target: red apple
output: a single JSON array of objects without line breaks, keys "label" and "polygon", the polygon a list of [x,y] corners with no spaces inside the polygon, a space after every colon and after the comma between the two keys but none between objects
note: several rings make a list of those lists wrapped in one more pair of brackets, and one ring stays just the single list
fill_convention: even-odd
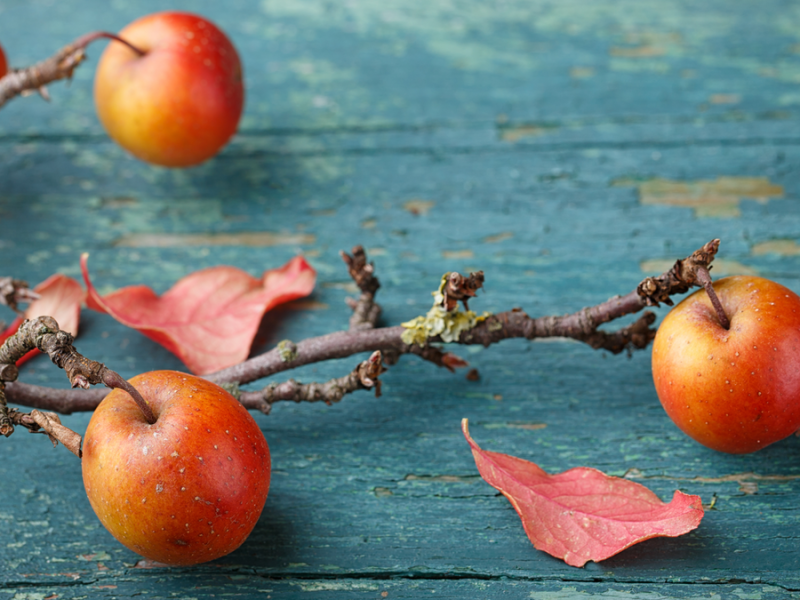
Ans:
[{"label": "red apple", "polygon": [[0,77],[3,77],[8,71],[7,61],[2,46],[0,46]]},{"label": "red apple", "polygon": [[90,503],[102,523],[117,540],[130,549],[152,560],[172,565],[190,565],[212,560],[232,552],[247,538],[262,512],[270,483],[270,453],[262,432],[246,409],[227,392],[215,384],[191,375],[170,371],[155,371],[134,377],[130,381],[153,410],[156,420],[153,424],[148,423],[134,400],[122,389],[110,392],[93,414],[84,437],[82,465],[84,483]]},{"label": "red apple", "polygon": [[729,330],[722,327],[705,290],[697,291],[672,309],[659,328],[653,345],[652,368],[657,394],[667,413],[680,429],[698,442],[716,450],[731,453],[750,453],[789,436],[800,428],[800,297],[782,285],[762,278],[738,276],[717,280],[713,286],[730,321]]},{"label": "red apple", "polygon": [[222,31],[203,17],[183,12],[161,12],[141,18],[122,30],[119,36],[144,52],[141,56],[122,43],[111,42],[101,57],[96,73],[94,95],[98,116],[110,136],[123,147],[142,160],[169,167],[184,167],[197,164],[215,155],[235,133],[242,110],[244,95],[241,64],[235,48]]}]

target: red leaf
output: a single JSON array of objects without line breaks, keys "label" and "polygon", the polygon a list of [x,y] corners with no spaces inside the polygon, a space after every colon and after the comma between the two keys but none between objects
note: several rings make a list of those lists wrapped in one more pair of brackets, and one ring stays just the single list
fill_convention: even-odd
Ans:
[{"label": "red leaf", "polygon": [[571,566],[581,567],[588,561],[602,561],[637,543],[655,537],[677,537],[696,528],[704,514],[700,497],[676,491],[670,504],[663,503],[653,492],[636,482],[606,475],[598,470],[584,467],[574,468],[556,475],[550,475],[533,463],[509,455],[481,450],[469,435],[467,420],[463,419],[462,430],[472,449],[476,464],[483,479],[506,496],[522,519],[523,527],[535,547],[563,560]]},{"label": "red leaf", "polygon": [[101,298],[89,279],[86,254],[81,259],[81,267],[88,290],[87,307],[109,314],[122,324],[135,329],[160,344],[180,358],[194,374],[202,375],[240,363],[247,358],[255,335],[265,312],[282,303],[308,295],[314,287],[316,276],[314,269],[301,257],[296,257],[281,268],[267,271],[258,279],[235,267],[221,266],[201,270],[184,277],[159,298],[150,287],[142,285],[125,287]]},{"label": "red leaf", "polygon": [[[83,289],[77,281],[61,274],[56,274],[36,286],[33,290],[39,294],[40,298],[30,303],[22,316],[15,319],[0,335],[0,344],[16,332],[24,319],[30,319],[42,316],[51,316],[58,322],[59,328],[77,336],[79,325],[81,305],[86,295]],[[38,354],[38,350],[32,350],[16,362],[19,365]]]}]

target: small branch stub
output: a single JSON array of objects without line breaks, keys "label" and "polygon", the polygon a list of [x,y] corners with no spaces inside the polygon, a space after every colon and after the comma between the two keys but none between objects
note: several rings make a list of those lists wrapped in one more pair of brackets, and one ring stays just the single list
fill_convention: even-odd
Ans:
[{"label": "small branch stub", "polygon": [[381,383],[378,378],[387,369],[383,366],[381,351],[376,351],[366,360],[358,364],[351,373],[343,377],[332,379],[323,383],[313,383],[303,384],[292,379],[279,384],[272,384],[260,391],[250,392],[241,392],[239,399],[246,408],[257,409],[266,414],[271,411],[272,404],[279,401],[310,402],[321,401],[329,405],[338,402],[347,394],[362,389],[375,389],[376,398],[381,395]]},{"label": "small branch stub", "polygon": [[347,254],[341,250],[340,255],[347,266],[349,274],[361,292],[359,299],[347,298],[347,303],[353,311],[350,321],[350,330],[374,329],[381,314],[381,306],[375,302],[375,296],[380,286],[379,280],[374,274],[375,269],[373,263],[367,261],[366,253],[363,247],[359,245],[351,249],[352,255]]},{"label": "small branch stub", "polygon": [[704,269],[707,275],[709,266],[718,251],[720,243],[720,239],[713,239],[684,260],[677,260],[674,266],[668,271],[658,277],[649,277],[643,280],[637,288],[637,292],[647,306],[658,306],[662,302],[670,306],[674,305],[669,295],[686,293],[693,286],[703,285],[698,278],[699,270]]}]

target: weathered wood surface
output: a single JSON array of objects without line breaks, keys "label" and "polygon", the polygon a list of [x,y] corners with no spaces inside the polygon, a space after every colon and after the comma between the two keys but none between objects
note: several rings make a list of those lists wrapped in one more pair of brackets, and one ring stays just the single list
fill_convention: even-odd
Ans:
[{"label": "weathered wood surface", "polygon": [[[320,272],[314,297],[272,314],[259,349],[347,327],[349,283],[337,251],[361,242],[377,265],[385,323],[394,324],[424,312],[443,271],[485,269],[486,289],[470,306],[491,311],[520,306],[533,315],[565,313],[633,289],[639,280],[716,236],[724,241],[715,273],[758,272],[800,292],[800,169],[800,38],[800,12],[793,2],[479,2],[475,0],[331,3],[320,0],[241,1],[179,4],[215,19],[233,38],[244,60],[249,97],[241,132],[216,160],[189,171],[168,171],[137,163],[106,139],[93,113],[91,83],[99,46],[69,86],[54,85],[51,105],[36,98],[15,99],[0,112],[0,273],[36,282],[57,271],[77,277],[79,253],[86,251],[100,291],[145,282],[162,292],[186,272],[216,264],[234,264],[256,274],[302,251]],[[145,569],[99,525],[84,495],[78,460],[39,437],[19,433],[0,444],[1,593],[10,599],[147,597],[400,598],[440,597],[627,598],[789,598],[800,594],[800,438],[793,437],[752,456],[727,456],[702,448],[679,433],[661,409],[651,383],[648,352],[615,357],[568,342],[516,343],[458,350],[483,376],[475,383],[407,357],[384,376],[383,398],[354,394],[335,407],[286,405],[257,418],[273,451],[275,473],[265,513],[246,545],[221,561],[190,569]],[[583,465],[637,478],[666,499],[677,488],[715,503],[697,530],[682,538],[650,540],[602,563],[574,569],[532,548],[508,502],[480,480],[458,423],[469,417],[473,436],[485,448],[531,459],[552,472]],[[161,8],[161,2],[0,1],[0,39],[13,66],[33,63],[88,30],[119,29],[135,17]],[[84,310],[79,348],[128,376],[155,368],[181,368],[175,357],[105,316]],[[63,375],[41,358],[24,367],[23,381],[65,386]],[[355,360],[305,368],[293,376],[306,380],[342,375]],[[67,425],[83,432],[89,415],[66,416]],[[264,233],[255,244],[239,234]]]}]

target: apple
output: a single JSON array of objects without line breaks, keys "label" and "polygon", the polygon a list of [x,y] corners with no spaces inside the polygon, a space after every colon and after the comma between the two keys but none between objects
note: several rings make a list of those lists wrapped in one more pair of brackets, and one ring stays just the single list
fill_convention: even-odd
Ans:
[{"label": "apple", "polygon": [[4,52],[2,46],[0,46],[0,77],[3,77],[8,71],[7,60]]},{"label": "apple", "polygon": [[657,394],[668,415],[683,432],[707,447],[729,453],[747,453],[755,451],[795,433],[800,427],[800,297],[782,285],[760,277],[738,276],[717,280],[713,287],[730,322],[730,329],[723,328],[705,290],[696,291],[669,312],[658,329],[652,350],[652,370]]},{"label": "apple", "polygon": [[237,50],[223,32],[207,19],[190,13],[169,11],[143,17],[124,28],[118,35],[144,53],[138,54],[124,44],[111,42],[102,55],[95,76],[94,96],[98,116],[110,137],[138,158],[151,163],[171,167],[185,167],[197,164],[214,156],[227,142],[235,132],[242,112],[244,97],[242,70]]},{"label": "apple", "polygon": [[261,431],[248,411],[225,390],[207,380],[174,371],[156,371],[139,375],[129,380],[153,410],[155,422],[150,425],[130,395],[121,389],[112,390],[93,413],[84,438],[82,468],[84,484],[91,505],[103,525],[123,545],[149,559],[171,565],[190,565],[212,560],[230,553],[242,544],[254,527],[264,507],[270,481],[270,452]]}]

